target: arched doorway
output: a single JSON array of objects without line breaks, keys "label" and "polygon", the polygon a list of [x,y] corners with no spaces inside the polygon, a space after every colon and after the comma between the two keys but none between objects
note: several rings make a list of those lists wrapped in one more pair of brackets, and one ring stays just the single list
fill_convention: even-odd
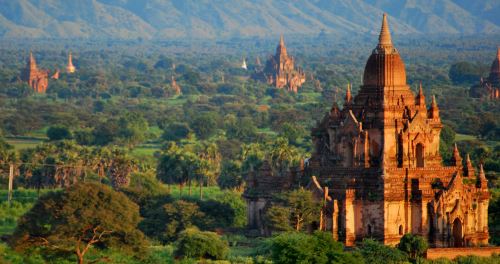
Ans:
[{"label": "arched doorway", "polygon": [[463,233],[462,222],[459,220],[461,219],[456,218],[453,223],[453,233],[454,247],[463,247]]},{"label": "arched doorway", "polygon": [[424,149],[423,144],[419,143],[416,146],[416,153],[417,167],[424,167]]}]

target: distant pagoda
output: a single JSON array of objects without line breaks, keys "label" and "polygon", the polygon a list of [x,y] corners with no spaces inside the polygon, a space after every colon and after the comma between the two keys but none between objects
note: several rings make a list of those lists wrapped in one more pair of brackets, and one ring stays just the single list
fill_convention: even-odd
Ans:
[{"label": "distant pagoda", "polygon": [[45,93],[48,86],[48,82],[49,74],[48,70],[38,69],[35,58],[30,50],[30,54],[27,63],[26,68],[22,70],[21,75],[21,80],[28,83],[29,86],[37,93]]},{"label": "distant pagoda", "polygon": [[297,93],[298,89],[305,81],[306,77],[303,71],[299,68],[295,70],[295,61],[293,57],[288,55],[283,36],[281,35],[279,44],[276,49],[276,54],[269,57],[263,70],[264,71],[259,71],[253,74],[252,78],[258,80],[263,81],[278,88],[287,88],[287,90]]},{"label": "distant pagoda", "polygon": [[73,73],[77,70],[76,69],[72,62],[72,54],[73,53],[69,52],[68,59],[67,67],[66,68],[66,72],[69,73]]},{"label": "distant pagoda", "polygon": [[475,98],[500,99],[500,47],[498,47],[496,57],[493,61],[490,70],[489,76],[485,79],[481,77],[479,84],[472,86],[469,91],[470,96]]}]

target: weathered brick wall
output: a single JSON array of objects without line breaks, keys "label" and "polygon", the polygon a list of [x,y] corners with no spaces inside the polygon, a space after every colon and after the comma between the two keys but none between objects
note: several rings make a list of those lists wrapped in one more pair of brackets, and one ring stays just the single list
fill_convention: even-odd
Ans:
[{"label": "weathered brick wall", "polygon": [[427,250],[426,257],[427,259],[431,259],[444,258],[453,259],[459,256],[465,256],[472,255],[484,257],[488,257],[495,253],[500,255],[500,247],[472,247],[468,248],[467,247],[463,248],[432,248]]}]

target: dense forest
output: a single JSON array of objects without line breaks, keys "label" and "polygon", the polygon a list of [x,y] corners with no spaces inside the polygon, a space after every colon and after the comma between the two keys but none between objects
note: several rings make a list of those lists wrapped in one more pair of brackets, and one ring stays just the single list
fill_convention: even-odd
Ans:
[{"label": "dense forest", "polygon": [[[347,251],[326,234],[281,232],[271,238],[260,238],[246,231],[246,204],[241,196],[249,168],[257,168],[267,159],[274,166],[293,166],[309,156],[312,149],[310,130],[335,103],[342,105],[347,85],[351,83],[355,95],[360,86],[365,63],[375,42],[375,36],[345,40],[330,36],[321,35],[310,39],[286,38],[289,52],[306,72],[307,80],[296,94],[251,79],[258,59],[263,63],[274,50],[278,39],[237,39],[214,42],[146,41],[69,42],[45,40],[29,43],[7,41],[0,46],[0,165],[2,190],[7,189],[9,165],[13,164],[15,178],[13,202],[6,201],[7,193],[3,191],[0,213],[0,260],[10,263],[64,263],[68,262],[111,263],[190,263],[200,259],[225,260],[235,263],[285,263],[298,258],[307,263],[392,263],[424,261],[419,259],[425,247],[419,237],[408,235],[397,250],[368,239],[354,251]],[[395,40],[406,66],[408,82],[415,92],[421,82],[428,102],[435,94],[444,126],[441,135],[441,152],[445,163],[449,163],[455,142],[464,158],[468,153],[474,165],[484,164],[492,195],[489,208],[490,240],[492,244],[500,244],[500,191],[497,180],[500,169],[500,106],[498,101],[469,98],[467,89],[489,73],[489,68],[495,55],[498,37],[454,37],[445,39],[404,38]],[[70,50],[77,70],[74,74],[61,72],[59,80],[50,79],[47,94],[35,94],[28,85],[20,81],[20,71],[24,67],[31,49],[41,69],[63,70]],[[288,207],[295,207],[298,200],[306,201],[303,210],[311,210],[317,206],[305,190],[283,194]],[[456,263],[494,263],[499,257],[489,259],[471,258],[456,259]],[[23,240],[23,234],[38,232],[40,240]],[[172,77],[181,88],[181,95],[172,86]],[[248,70],[241,68],[242,59],[247,60]],[[292,227],[281,224],[280,230],[287,231]]]}]

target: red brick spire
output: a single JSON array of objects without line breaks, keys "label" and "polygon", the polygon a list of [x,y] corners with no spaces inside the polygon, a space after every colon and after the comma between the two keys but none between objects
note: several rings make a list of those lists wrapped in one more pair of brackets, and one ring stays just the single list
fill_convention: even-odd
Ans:
[{"label": "red brick spire", "polygon": [[417,99],[417,100],[416,104],[420,106],[425,106],[425,97],[423,92],[422,83],[423,82],[420,82],[419,87],[419,92],[416,99]]},{"label": "red brick spire", "polygon": [[380,33],[379,37],[379,41],[378,46],[383,48],[392,46],[392,41],[389,26],[387,19],[387,15],[385,12],[383,15],[383,19]]}]

